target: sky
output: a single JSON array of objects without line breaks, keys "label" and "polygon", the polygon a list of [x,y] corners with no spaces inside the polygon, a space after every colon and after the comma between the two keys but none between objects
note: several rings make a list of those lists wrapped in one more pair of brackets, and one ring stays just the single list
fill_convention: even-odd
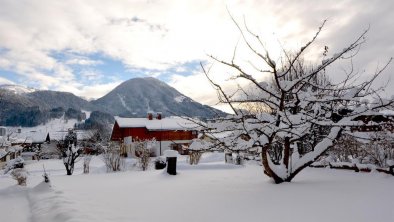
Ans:
[{"label": "sky", "polygon": [[[176,0],[167,1],[153,0],[140,1],[122,0],[113,1],[91,0],[0,0],[0,84],[16,84],[39,89],[46,89],[71,92],[79,96],[90,99],[101,97],[125,80],[137,77],[155,77],[169,84],[185,95],[201,103],[214,106],[218,103],[216,93],[203,73],[199,63],[211,67],[210,76],[226,88],[234,87],[229,80],[232,75],[231,71],[214,62],[207,55],[212,55],[224,60],[231,60],[236,47],[236,59],[239,63],[260,62],[251,57],[231,16],[242,26],[245,22],[250,30],[259,35],[263,40],[274,59],[280,60],[281,48],[288,50],[298,50],[304,44],[311,39],[323,21],[327,19],[326,25],[305,59],[312,62],[321,62],[324,45],[329,47],[329,54],[333,54],[347,46],[365,30],[369,29],[365,42],[352,62],[355,70],[359,71],[362,79],[371,75],[394,55],[394,0],[356,0],[338,1],[312,0],[289,1],[267,0],[254,1],[242,0],[198,0],[194,1]],[[394,80],[390,81],[394,68],[392,63],[378,80],[376,86],[386,85],[384,96],[394,95]],[[340,63],[330,71],[330,79],[340,79],[344,74],[343,69],[349,69],[349,63]],[[271,77],[259,75],[255,77],[260,80],[266,80]]]}]

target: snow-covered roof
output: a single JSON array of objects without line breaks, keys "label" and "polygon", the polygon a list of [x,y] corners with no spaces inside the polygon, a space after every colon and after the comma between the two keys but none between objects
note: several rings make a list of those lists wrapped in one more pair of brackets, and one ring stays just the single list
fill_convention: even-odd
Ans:
[{"label": "snow-covered roof", "polygon": [[231,131],[224,131],[224,132],[208,133],[204,134],[207,136],[214,139],[222,139],[230,136],[233,132]]},{"label": "snow-covered roof", "polygon": [[[60,131],[24,131],[24,129],[23,128],[21,133],[16,133],[12,134],[10,140],[11,140],[13,144],[19,144],[24,143],[28,144],[33,143],[41,143],[45,142],[48,132],[51,140],[59,141],[64,139],[68,133],[69,132],[64,130]],[[75,130],[78,140],[83,140],[88,139],[93,135],[92,131],[88,130]]]},{"label": "snow-covered roof", "polygon": [[11,153],[19,151],[23,149],[23,147],[18,145],[14,146],[4,147],[0,147],[0,158],[2,158],[8,154],[9,153]]},{"label": "snow-covered roof", "polygon": [[5,136],[0,136],[0,149],[2,147],[6,147],[10,145],[10,143]]},{"label": "snow-covered roof", "polygon": [[394,115],[394,110],[382,110],[379,112],[385,115]]},{"label": "snow-covered roof", "polygon": [[[79,140],[86,140],[91,138],[94,133],[92,130],[74,130],[75,134],[76,133],[78,141]],[[66,136],[68,133],[68,131],[58,131],[54,132],[50,132],[50,139],[53,140],[63,140]]]},{"label": "snow-covered roof", "polygon": [[2,158],[6,155],[7,155],[8,152],[4,149],[6,148],[0,148],[0,158]]},{"label": "snow-covered roof", "polygon": [[133,128],[144,127],[148,129],[149,130],[196,130],[198,127],[198,125],[191,121],[184,118],[176,117],[168,117],[160,119],[154,119],[150,120],[147,118],[126,118],[116,117],[116,121],[118,124],[120,128]]},{"label": "snow-covered roof", "polygon": [[40,143],[45,141],[47,134],[47,132],[39,131],[21,131],[21,133],[15,133],[11,135],[11,139],[12,143]]}]

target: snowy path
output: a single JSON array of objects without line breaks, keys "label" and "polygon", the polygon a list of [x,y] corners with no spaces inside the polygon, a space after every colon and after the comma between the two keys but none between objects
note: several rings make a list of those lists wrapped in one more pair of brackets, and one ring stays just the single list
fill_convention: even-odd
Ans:
[{"label": "snowy path", "polygon": [[27,198],[27,188],[15,186],[11,186],[7,188],[0,191],[0,204],[1,214],[1,221],[24,222],[29,222],[30,220],[31,213],[28,199]]},{"label": "snowy path", "polygon": [[0,189],[0,203],[1,221],[20,222],[55,222],[78,221],[91,221],[88,217],[77,209],[78,204],[73,201],[68,199],[64,196],[62,191],[56,191],[47,184],[45,183],[40,183],[34,187],[23,187],[12,185],[4,189]]},{"label": "snowy path", "polygon": [[28,197],[31,210],[32,214],[31,218],[31,222],[51,222],[82,221],[89,221],[87,216],[85,215],[77,209],[78,204],[74,201],[68,199],[64,197],[62,191],[56,191],[51,188],[48,184],[44,183],[40,183],[35,187],[29,190]]}]

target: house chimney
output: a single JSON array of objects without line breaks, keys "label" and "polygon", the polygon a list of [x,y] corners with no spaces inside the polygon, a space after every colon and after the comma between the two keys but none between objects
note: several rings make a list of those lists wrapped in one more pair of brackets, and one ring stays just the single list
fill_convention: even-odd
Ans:
[{"label": "house chimney", "polygon": [[147,114],[147,118],[150,120],[154,119],[153,118],[153,112],[148,112]]},{"label": "house chimney", "polygon": [[162,118],[162,114],[163,113],[159,112],[158,111],[156,119],[157,118],[159,120],[163,119]]}]

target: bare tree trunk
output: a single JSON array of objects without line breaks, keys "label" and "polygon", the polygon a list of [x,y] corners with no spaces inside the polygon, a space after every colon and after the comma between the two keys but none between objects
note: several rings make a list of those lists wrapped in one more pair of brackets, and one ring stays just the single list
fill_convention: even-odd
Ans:
[{"label": "bare tree trunk", "polygon": [[267,154],[268,146],[264,146],[262,150],[262,163],[264,167],[264,173],[268,176],[272,178],[276,184],[278,184],[284,182],[284,180],[274,173],[271,169],[268,161],[269,155]]},{"label": "bare tree trunk", "polygon": [[72,175],[73,174],[73,170],[70,168],[66,167],[67,176],[68,175]]},{"label": "bare tree trunk", "polygon": [[289,166],[290,152],[290,139],[289,137],[285,137],[284,146],[284,160],[283,158],[284,166],[285,164],[287,170],[289,170]]}]

